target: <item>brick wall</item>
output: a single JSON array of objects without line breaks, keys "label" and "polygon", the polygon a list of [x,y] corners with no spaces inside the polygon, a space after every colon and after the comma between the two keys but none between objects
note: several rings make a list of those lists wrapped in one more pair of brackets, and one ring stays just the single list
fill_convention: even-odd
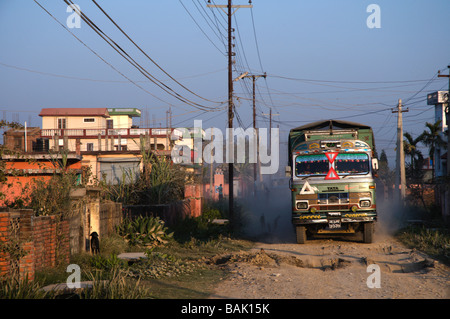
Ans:
[{"label": "brick wall", "polygon": [[194,184],[190,185],[186,185],[185,188],[185,198],[189,200],[190,210],[190,217],[197,217],[201,215],[202,213],[202,197],[203,199],[202,185],[198,184]]},{"label": "brick wall", "polygon": [[[54,267],[60,263],[68,263],[69,259],[69,242],[68,233],[69,225],[67,221],[59,221],[58,216],[43,216],[35,217],[31,210],[21,210],[17,211],[6,211],[0,212],[0,243],[1,247],[10,249],[7,251],[0,249],[0,277],[5,276],[17,276],[22,279],[28,276],[28,279],[33,280],[35,271],[48,267]],[[18,257],[7,252],[22,252]]]}]

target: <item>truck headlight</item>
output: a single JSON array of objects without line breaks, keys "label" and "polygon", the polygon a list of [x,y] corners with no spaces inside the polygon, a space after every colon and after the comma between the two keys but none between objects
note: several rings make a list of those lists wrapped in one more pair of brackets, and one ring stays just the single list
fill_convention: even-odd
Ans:
[{"label": "truck headlight", "polygon": [[367,208],[371,206],[371,201],[369,200],[361,200],[360,203],[360,207],[365,208]]},{"label": "truck headlight", "polygon": [[306,202],[297,202],[296,205],[297,209],[301,210],[305,210],[308,209],[308,203]]}]

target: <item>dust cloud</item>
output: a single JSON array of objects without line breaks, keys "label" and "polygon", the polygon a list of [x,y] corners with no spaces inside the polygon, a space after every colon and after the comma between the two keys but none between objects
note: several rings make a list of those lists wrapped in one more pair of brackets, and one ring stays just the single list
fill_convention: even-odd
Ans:
[{"label": "dust cloud", "polygon": [[[243,206],[243,214],[242,219],[244,235],[262,242],[271,243],[295,243],[295,232],[291,220],[291,193],[289,187],[289,178],[270,181],[258,185],[258,190],[255,195],[239,199]],[[409,213],[407,209],[395,204],[393,200],[386,200],[377,194],[377,205],[378,219],[375,225],[375,240],[382,240],[392,236],[399,230],[405,226],[405,221]]]},{"label": "dust cloud", "polygon": [[291,243],[295,242],[295,235],[293,226],[291,222],[291,195],[289,187],[289,178],[284,179],[270,180],[264,183],[258,183],[255,195],[239,199],[243,206],[243,214],[242,218],[244,235],[249,237],[258,239],[259,241],[277,243]]}]

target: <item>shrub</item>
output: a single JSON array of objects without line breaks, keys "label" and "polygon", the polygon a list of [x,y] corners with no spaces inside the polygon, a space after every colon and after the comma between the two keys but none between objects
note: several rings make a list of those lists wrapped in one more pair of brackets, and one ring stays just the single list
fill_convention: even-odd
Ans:
[{"label": "shrub", "polygon": [[158,217],[146,217],[140,216],[134,219],[126,218],[118,228],[118,234],[122,236],[131,245],[136,245],[150,247],[166,244],[172,237],[174,233],[168,233],[168,229],[163,221]]}]

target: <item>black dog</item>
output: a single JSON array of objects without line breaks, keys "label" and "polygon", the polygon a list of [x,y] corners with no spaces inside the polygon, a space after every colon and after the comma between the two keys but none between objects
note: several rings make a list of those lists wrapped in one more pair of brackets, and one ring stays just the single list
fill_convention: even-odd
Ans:
[{"label": "black dog", "polygon": [[93,254],[97,254],[100,253],[99,236],[97,232],[94,232],[90,234],[91,240],[91,251]]}]

